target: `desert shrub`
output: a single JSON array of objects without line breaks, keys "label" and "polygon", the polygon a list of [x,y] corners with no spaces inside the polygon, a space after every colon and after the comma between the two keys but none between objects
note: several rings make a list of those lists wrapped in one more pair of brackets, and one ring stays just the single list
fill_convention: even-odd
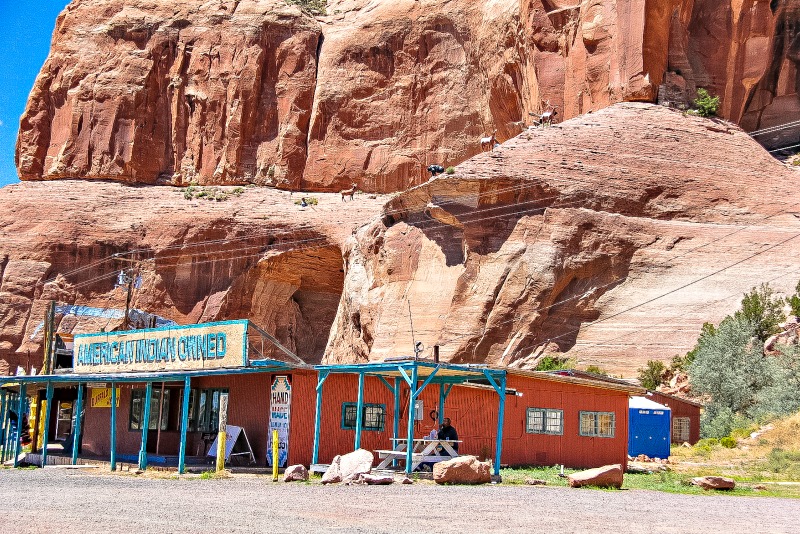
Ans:
[{"label": "desert shrub", "polygon": [[800,349],[796,346],[779,346],[780,354],[771,358],[777,366],[774,381],[759,392],[756,398],[756,404],[753,409],[753,416],[761,421],[765,421],[800,411]]},{"label": "desert shrub", "polygon": [[700,88],[697,92],[697,97],[694,102],[697,114],[703,117],[711,117],[716,115],[718,111],[720,103],[720,99],[719,96],[711,96],[706,89]]},{"label": "desert shrub", "polygon": [[655,360],[649,360],[644,368],[638,369],[638,378],[642,387],[651,390],[655,390],[662,382],[666,368],[663,362]]},{"label": "desert shrub", "polygon": [[325,15],[327,7],[327,0],[285,0],[289,4],[299,6],[302,10],[314,15]]},{"label": "desert shrub", "polygon": [[537,371],[546,371],[561,370],[574,369],[576,365],[576,361],[573,359],[557,357],[558,356],[544,356],[538,363],[535,369]]},{"label": "desert shrub", "polygon": [[240,196],[245,192],[245,188],[243,187],[236,187],[232,190],[231,194],[235,196]]},{"label": "desert shrub", "polygon": [[445,169],[445,173],[449,175],[451,175],[455,173],[455,167],[451,166],[450,166]]},{"label": "desert shrub", "polygon": [[729,436],[725,436],[720,439],[720,445],[726,448],[735,448],[737,444],[737,440]]},{"label": "desert shrub", "polygon": [[[304,197],[307,204],[308,205],[318,205],[318,199],[315,197]],[[294,201],[295,206],[296,205],[301,205],[302,203],[302,199],[299,199]]]},{"label": "desert shrub", "polygon": [[609,376],[607,372],[607,371],[600,367],[595,365],[590,365],[586,367],[586,372],[593,373],[593,374],[605,376]]}]

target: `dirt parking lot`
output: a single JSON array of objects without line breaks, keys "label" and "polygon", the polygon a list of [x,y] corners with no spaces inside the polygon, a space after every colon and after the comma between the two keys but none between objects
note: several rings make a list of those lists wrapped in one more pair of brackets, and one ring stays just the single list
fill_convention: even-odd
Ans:
[{"label": "dirt parking lot", "polygon": [[456,486],[444,487],[426,483],[385,486],[333,486],[299,483],[272,483],[270,477],[241,475],[219,480],[157,478],[49,468],[34,470],[0,469],[0,532],[258,532],[275,531],[283,533],[332,531],[349,532],[512,532],[683,532],[797,532],[797,520],[800,516],[800,501],[788,499],[732,497],[723,495],[691,496],[636,490],[608,491],[546,487],[497,485],[474,487]]}]

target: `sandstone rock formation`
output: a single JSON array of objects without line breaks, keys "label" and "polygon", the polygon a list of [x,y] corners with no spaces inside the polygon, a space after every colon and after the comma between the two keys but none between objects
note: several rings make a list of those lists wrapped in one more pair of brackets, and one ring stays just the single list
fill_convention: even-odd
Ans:
[{"label": "sandstone rock formation", "polygon": [[568,482],[570,487],[576,488],[585,486],[608,487],[621,488],[624,476],[622,466],[619,464],[610,465],[574,473],[568,476]]},{"label": "sandstone rock formation", "polygon": [[70,178],[104,179],[153,184],[265,184],[287,189],[335,191],[356,182],[364,191],[397,192],[423,182],[428,163],[454,165],[479,152],[478,137],[496,129],[502,141],[520,133],[548,100],[565,119],[622,101],[654,101],[665,81],[687,100],[700,85],[722,96],[722,114],[753,130],[800,118],[796,81],[796,32],[800,0],[746,0],[721,4],[713,0],[493,0],[329,0],[327,16],[314,18],[281,0],[178,0],[174,1],[74,0],[58,18],[51,53],[37,80],[22,120],[17,148],[17,165],[22,180]]},{"label": "sandstone rock formation", "polygon": [[482,462],[474,456],[466,455],[435,463],[433,467],[433,480],[438,484],[483,484],[491,482],[491,464],[488,462]]},{"label": "sandstone rock formation", "polygon": [[[41,326],[47,301],[124,309],[125,292],[112,286],[119,269],[132,264],[113,255],[139,260],[144,286],[134,292],[133,306],[184,323],[247,317],[310,362],[372,361],[412,353],[408,310],[410,302],[416,339],[430,349],[439,344],[444,361],[530,366],[543,354],[559,354],[630,376],[649,359],[667,359],[692,347],[704,321],[716,322],[734,310],[743,293],[763,281],[789,291],[799,278],[794,261],[800,251],[800,225],[792,175],[738,128],[722,121],[694,118],[656,105],[621,104],[548,128],[527,131],[499,149],[458,165],[455,175],[444,175],[390,199],[358,194],[354,202],[342,202],[339,195],[318,194],[319,205],[303,209],[293,203],[299,196],[264,188],[226,188],[228,201],[187,200],[180,189],[83,181],[28,182],[0,189],[0,373],[41,362]],[[94,331],[119,326],[110,320],[65,321],[69,332]]]},{"label": "sandstone rock formation", "polygon": [[705,476],[703,477],[694,477],[692,480],[692,484],[700,487],[706,490],[731,490],[735,488],[736,482],[730,478],[718,476]]},{"label": "sandstone rock formation", "polygon": [[[119,269],[139,266],[143,286],[133,291],[132,306],[175,320],[182,324],[247,317],[310,362],[321,360],[341,294],[344,279],[341,249],[351,230],[376,217],[384,200],[360,196],[343,211],[340,196],[320,194],[318,205],[301,209],[288,194],[264,188],[243,188],[238,197],[234,188],[225,188],[231,196],[226,201],[187,200],[180,189],[169,187],[132,187],[113,183],[62,180],[48,183],[25,182],[0,189],[0,375],[21,366],[41,368],[43,339],[41,326],[48,300],[124,311],[126,291],[113,287]],[[119,320],[57,316],[59,331],[78,333],[119,327]]]},{"label": "sandstone rock formation", "polygon": [[[722,121],[694,118],[656,105],[620,104],[552,127],[526,132],[492,153],[482,154],[458,166],[455,175],[438,177],[389,200],[380,220],[358,230],[345,253],[347,263],[344,290],[325,356],[326,361],[371,361],[411,353],[410,303],[416,341],[424,342],[427,358],[436,344],[444,361],[529,366],[545,353],[576,357],[582,365],[595,364],[630,376],[649,359],[664,359],[691,349],[704,321],[718,321],[735,309],[743,293],[764,280],[787,291],[799,277],[792,263],[800,248],[800,226],[790,173],[738,128]],[[448,212],[450,218],[430,216],[431,203]]]}]

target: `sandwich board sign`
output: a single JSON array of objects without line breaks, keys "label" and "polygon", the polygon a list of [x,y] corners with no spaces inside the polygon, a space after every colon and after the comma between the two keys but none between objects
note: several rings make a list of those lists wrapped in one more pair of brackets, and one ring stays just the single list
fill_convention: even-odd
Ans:
[{"label": "sandwich board sign", "polygon": [[[226,440],[225,461],[229,462],[233,456],[249,456],[250,463],[255,463],[255,459],[251,446],[244,430],[241,426],[227,425],[226,430]],[[218,445],[218,437],[216,437],[207,453],[207,457],[212,457],[216,458]]]},{"label": "sandwich board sign", "polygon": [[271,387],[270,397],[271,401],[270,406],[270,418],[268,436],[269,445],[267,451],[267,461],[269,466],[273,465],[272,453],[273,447],[273,431],[277,431],[278,435],[278,467],[287,467],[291,397],[291,384],[288,376],[276,376]]}]

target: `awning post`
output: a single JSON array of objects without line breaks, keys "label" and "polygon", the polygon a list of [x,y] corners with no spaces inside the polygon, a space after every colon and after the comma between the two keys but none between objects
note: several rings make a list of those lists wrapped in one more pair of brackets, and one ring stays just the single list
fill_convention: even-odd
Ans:
[{"label": "awning post", "polygon": [[314,440],[312,458],[312,464],[317,464],[319,457],[320,427],[321,422],[323,385],[328,375],[329,371],[319,371],[318,378],[318,383],[316,389],[316,402],[315,417]]},{"label": "awning post", "polygon": [[440,382],[439,389],[439,399],[438,420],[438,424],[441,425],[444,417],[445,399],[446,399],[445,388],[445,384]]},{"label": "awning post", "polygon": [[189,403],[191,391],[191,378],[187,375],[184,379],[184,385],[182,401],[181,416],[181,432],[179,454],[179,474],[183,474],[185,470],[186,448],[186,443],[189,419]]},{"label": "awning post", "polygon": [[23,412],[25,408],[26,388],[24,383],[20,383],[19,388],[18,410],[17,426],[16,437],[14,445],[14,452],[13,465],[15,468],[19,466],[19,456],[21,453],[21,439],[23,420]]},{"label": "awning post", "polygon": [[54,392],[54,387],[52,382],[47,382],[45,404],[43,408],[40,404],[39,411],[39,417],[42,417],[42,411],[44,411],[44,422],[42,440],[41,465],[43,468],[47,462],[48,449],[49,431],[52,401]]},{"label": "awning post", "polygon": [[412,472],[413,446],[413,435],[415,419],[415,408],[417,392],[417,387],[418,369],[415,363],[412,369],[411,384],[409,399],[407,434],[406,466],[405,469],[409,476]]},{"label": "awning post", "polygon": [[6,401],[7,395],[6,390],[0,388],[0,445],[3,449],[2,453],[0,453],[0,463],[2,463],[2,455],[5,451],[6,420],[6,415],[7,411],[6,406]]},{"label": "awning post", "polygon": [[80,441],[80,437],[82,426],[83,397],[84,395],[84,384],[80,383],[78,386],[78,393],[75,407],[76,411],[75,418],[75,424],[73,428],[72,460],[72,466],[77,464]]},{"label": "awning post", "polygon": [[111,382],[111,406],[110,439],[110,471],[116,471],[116,444],[117,440],[116,438],[117,416],[117,390],[115,382]]},{"label": "awning post", "polygon": [[355,437],[355,442],[354,449],[356,450],[360,449],[361,441],[361,435],[363,427],[364,396],[365,372],[359,373],[356,420]]},{"label": "awning post", "polygon": [[499,475],[500,471],[502,447],[504,420],[504,413],[506,394],[506,375],[505,371],[500,379],[498,395],[499,395],[499,406],[497,428],[497,432],[496,451],[494,469],[494,474]]},{"label": "awning post", "polygon": [[145,398],[140,421],[142,434],[141,441],[141,446],[139,454],[139,469],[146,470],[147,464],[147,441],[149,429],[149,424],[152,395],[152,382],[147,382],[146,387]]}]

